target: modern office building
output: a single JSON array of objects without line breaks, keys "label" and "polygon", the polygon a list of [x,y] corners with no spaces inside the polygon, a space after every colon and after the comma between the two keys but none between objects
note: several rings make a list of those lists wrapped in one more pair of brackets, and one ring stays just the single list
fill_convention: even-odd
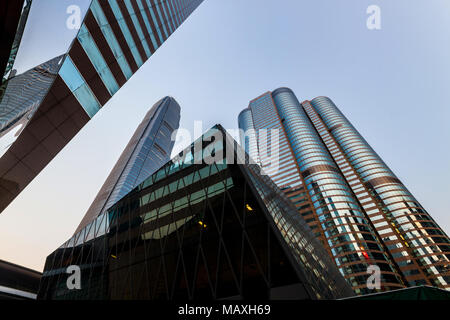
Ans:
[{"label": "modern office building", "polygon": [[0,260],[0,300],[34,300],[36,299],[40,281],[42,274],[43,273],[17,265],[6,261]]},{"label": "modern office building", "polygon": [[[26,124],[33,114],[44,98],[47,91],[49,89],[56,77],[64,56],[62,55],[29,70],[22,74],[13,76],[6,81],[6,88],[0,102],[0,139],[20,123]],[[1,155],[2,150],[0,150]]]},{"label": "modern office building", "polygon": [[[424,284],[449,289],[449,267],[450,249],[448,236],[438,226],[338,109],[329,98],[321,97],[300,104],[292,90],[285,88],[280,88],[272,92],[268,92],[250,102],[249,107],[243,110],[238,118],[239,126],[244,131],[251,129],[249,134],[241,134],[241,143],[250,155],[258,153],[257,161],[263,168],[270,167],[265,171],[296,205],[300,215],[304,217],[317,237],[319,237],[344,276],[358,294],[372,293],[366,284],[368,266],[375,265],[380,267],[382,275],[381,288],[387,290]],[[278,129],[278,168],[270,169],[271,158],[263,156],[273,145],[270,140],[260,140],[259,133],[261,129]]]},{"label": "modern office building", "polygon": [[158,169],[170,160],[170,157],[174,143],[172,139],[172,134],[179,128],[180,114],[180,107],[173,97],[165,97],[157,102],[149,111],[141,123],[136,130],[93,202],[75,232],[76,233],[82,229],[99,215],[103,213]]},{"label": "modern office building", "polygon": [[[37,299],[149,299],[160,300],[271,299],[334,299],[350,296],[354,294],[326,252],[292,204],[267,176],[261,175],[259,166],[247,163],[242,150],[220,125],[216,125],[190,146],[144,181],[107,211],[98,217],[55,251],[48,256]],[[70,275],[65,272],[69,266],[80,266],[80,289],[68,289],[66,283]]]},{"label": "modern office building", "polygon": [[63,61],[56,77],[41,103],[16,140],[11,144],[0,158],[0,212],[4,210],[10,203],[107,102],[187,18],[204,0],[169,0],[165,1],[147,0],[93,0],[87,10],[79,31]]}]

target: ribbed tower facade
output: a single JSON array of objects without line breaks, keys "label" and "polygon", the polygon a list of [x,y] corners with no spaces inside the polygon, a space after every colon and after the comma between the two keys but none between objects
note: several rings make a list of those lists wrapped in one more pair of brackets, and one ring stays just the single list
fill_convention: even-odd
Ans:
[{"label": "ribbed tower facade", "polygon": [[398,266],[408,285],[430,285],[450,289],[450,240],[446,234],[359,133],[330,99],[326,97],[318,97],[310,101],[304,101],[302,105],[318,132],[353,192],[361,204],[366,215],[371,221],[392,258]]},{"label": "ribbed tower facade", "polygon": [[[368,285],[368,266],[377,265],[381,272],[381,291],[423,284],[448,288],[449,240],[445,234],[336,107],[330,99],[322,97],[300,103],[290,88],[280,88],[272,92],[268,92],[250,102],[249,106],[240,113],[238,121],[241,132],[241,144],[262,168],[269,166],[269,170],[264,170],[295,204],[299,212],[322,242],[346,279],[358,294],[374,292]],[[262,132],[266,135],[278,135],[279,139],[261,139]],[[267,156],[276,154],[278,166],[270,166],[274,159]],[[263,130],[278,129],[270,134]]]},{"label": "ribbed tower facade", "polygon": [[78,232],[103,213],[138,185],[146,178],[151,175],[164,164],[169,161],[174,143],[172,139],[172,134],[179,128],[180,114],[180,106],[173,97],[165,97],[159,101],[150,109],[130,140],[90,207],[76,230]]}]

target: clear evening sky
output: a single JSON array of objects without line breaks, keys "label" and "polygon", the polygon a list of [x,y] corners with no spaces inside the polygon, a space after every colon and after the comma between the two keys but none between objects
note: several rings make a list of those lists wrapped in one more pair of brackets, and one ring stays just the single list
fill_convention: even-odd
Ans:
[{"label": "clear evening sky", "polygon": [[[163,96],[172,95],[182,107],[181,127],[191,129],[195,120],[202,120],[204,130],[219,122],[227,129],[237,128],[237,115],[254,97],[284,85],[293,89],[300,101],[322,95],[330,97],[445,231],[450,233],[450,88],[450,3],[446,0],[314,0],[206,0],[188,19],[0,216],[0,258],[42,271],[47,256],[71,236],[139,123],[152,105]],[[45,31],[54,42],[44,39],[38,48],[29,43],[34,52],[29,67],[63,53],[69,44],[61,40],[55,45],[55,37],[74,33],[65,29],[66,8],[77,0],[36,0],[33,5],[39,5],[49,18],[34,21],[36,32]],[[381,30],[368,30],[366,26],[368,5],[378,5],[381,9]],[[83,7],[90,1],[82,0]]]}]

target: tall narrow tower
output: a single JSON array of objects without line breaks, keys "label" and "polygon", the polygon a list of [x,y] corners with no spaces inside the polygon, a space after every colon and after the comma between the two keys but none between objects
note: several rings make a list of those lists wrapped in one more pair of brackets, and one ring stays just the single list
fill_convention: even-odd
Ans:
[{"label": "tall narrow tower", "polygon": [[173,97],[165,97],[157,102],[149,111],[137,129],[114,167],[82,220],[75,233],[81,230],[98,216],[104,212],[164,164],[169,161],[174,142],[171,138],[173,132],[179,127],[180,113],[180,107]]}]

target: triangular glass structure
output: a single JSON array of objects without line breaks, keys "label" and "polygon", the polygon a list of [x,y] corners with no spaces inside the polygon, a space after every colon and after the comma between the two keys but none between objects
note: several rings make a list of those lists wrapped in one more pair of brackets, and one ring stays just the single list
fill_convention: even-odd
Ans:
[{"label": "triangular glass structure", "polygon": [[[44,272],[38,297],[42,299],[125,299],[181,300],[256,299],[333,299],[352,296],[353,292],[294,206],[267,176],[261,175],[258,165],[248,163],[249,158],[220,125],[216,125],[180,154],[161,168],[113,206],[103,215],[98,217],[95,226],[104,225],[106,230],[92,238],[90,230],[82,230],[80,234],[89,235],[84,242],[78,237],[68,242],[49,256]],[[81,262],[82,288],[75,292],[65,287],[67,277],[66,268],[74,262]]]}]

